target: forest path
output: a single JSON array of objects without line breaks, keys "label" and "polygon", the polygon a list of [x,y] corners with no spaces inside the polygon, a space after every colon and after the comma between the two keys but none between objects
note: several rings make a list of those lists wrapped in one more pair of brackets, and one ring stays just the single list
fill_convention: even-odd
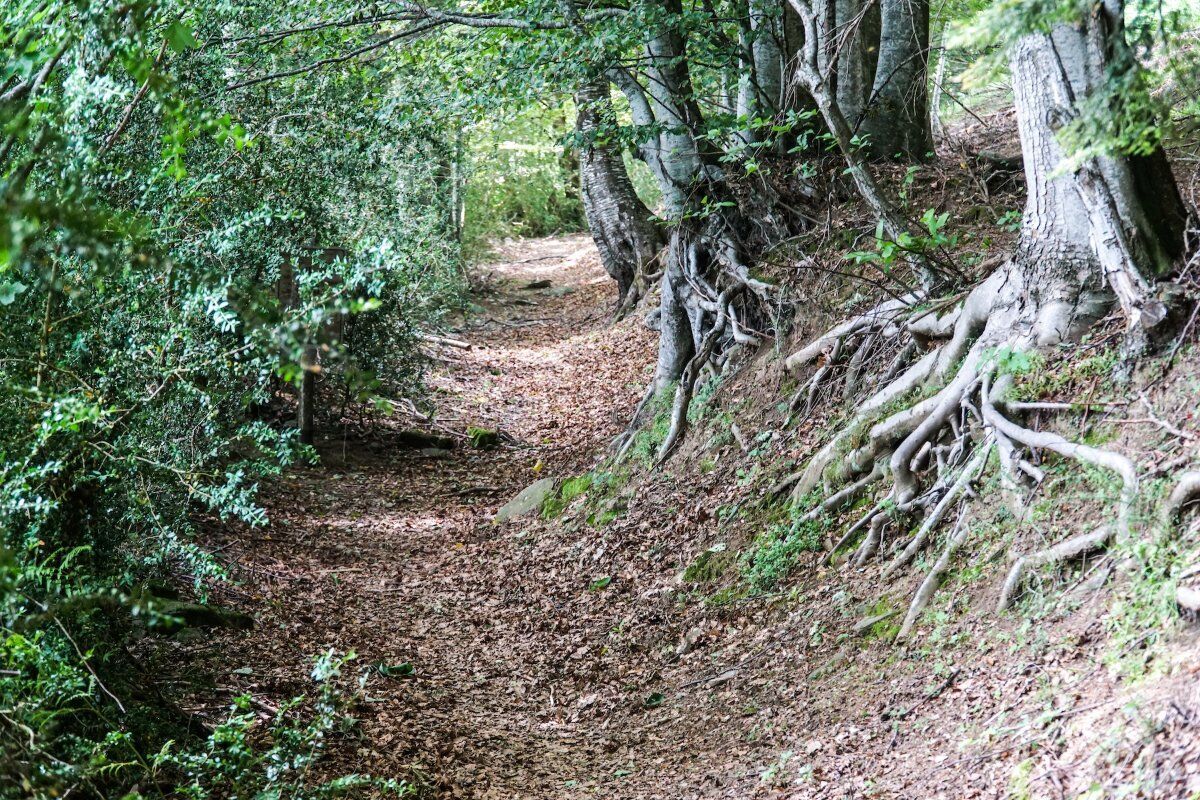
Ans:
[{"label": "forest path", "polygon": [[[728,462],[713,470],[723,451],[715,446],[676,455],[675,470],[628,469],[551,521],[533,515],[497,526],[494,512],[520,490],[541,477],[565,478],[588,471],[629,418],[653,367],[654,335],[636,318],[610,323],[614,291],[586,237],[508,243],[477,275],[472,310],[451,332],[473,344],[469,350],[438,346],[428,384],[438,412],[435,428],[461,439],[447,452],[423,452],[402,443],[399,431],[417,423],[401,415],[356,437],[329,430],[318,442],[320,465],[293,469],[262,492],[272,525],[264,529],[220,528],[210,545],[237,570],[240,586],[219,586],[215,598],[253,613],[259,625],[199,645],[223,689],[256,697],[264,720],[272,704],[309,691],[312,656],[330,649],[358,654],[344,677],[365,676],[362,700],[354,710],[363,735],[340,738],[323,770],[420,779],[433,797],[490,800],[695,800],[998,797],[1027,751],[1029,726],[1044,713],[1044,686],[1074,687],[1068,701],[1090,714],[1107,715],[1121,696],[1110,683],[1092,681],[1103,645],[1102,622],[1092,613],[1075,613],[1037,628],[1040,644],[1023,644],[1019,626],[983,611],[952,637],[940,622],[917,648],[898,650],[882,636],[852,633],[855,622],[878,605],[879,587],[870,575],[858,583],[810,559],[789,591],[752,597],[702,592],[680,580],[684,568],[758,530],[752,516],[743,534],[722,523],[722,512],[748,501],[740,470],[756,470],[755,457],[726,442]],[[726,389],[726,408],[737,408],[754,391],[778,397],[778,387],[761,373]],[[461,440],[470,425],[502,429],[507,441],[495,450],[475,450]],[[947,618],[966,593],[963,582],[937,608]],[[228,705],[210,703],[199,709],[210,721],[222,717]],[[747,432],[771,425],[743,416]],[[604,508],[616,512],[599,523],[590,514]],[[1051,642],[1094,642],[1091,646],[1050,647]],[[548,278],[549,288],[524,288]]]},{"label": "forest path", "polygon": [[[449,452],[420,451],[396,443],[395,431],[414,422],[402,419],[362,440],[333,431],[318,439],[321,465],[293,470],[264,493],[271,526],[261,531],[233,531],[218,545],[256,592],[250,604],[260,623],[250,636],[229,635],[220,647],[237,688],[274,701],[302,691],[312,655],[330,648],[359,655],[352,667],[413,665],[411,678],[368,672],[365,701],[357,711],[365,736],[337,757],[337,768],[403,778],[415,769],[434,786],[437,796],[491,798],[563,797],[575,783],[589,783],[592,754],[617,750],[619,742],[576,730],[593,668],[582,654],[601,646],[612,619],[596,613],[604,600],[589,590],[586,564],[563,565],[563,542],[544,547],[527,529],[541,524],[527,519],[499,527],[491,521],[498,507],[537,478],[582,472],[627,421],[642,391],[653,354],[652,334],[637,320],[610,324],[615,292],[587,236],[509,242],[499,248],[496,261],[478,269],[472,311],[453,334],[473,344],[469,350],[437,346],[430,381],[439,430],[461,436],[469,425],[501,429],[507,442],[494,450],[474,450],[463,441]],[[528,288],[548,279],[549,288]]]}]

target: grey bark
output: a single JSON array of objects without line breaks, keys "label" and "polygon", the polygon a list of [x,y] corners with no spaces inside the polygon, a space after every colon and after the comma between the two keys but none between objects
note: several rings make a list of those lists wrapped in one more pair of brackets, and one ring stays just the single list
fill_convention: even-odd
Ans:
[{"label": "grey bark", "polygon": [[[740,41],[742,48],[737,113],[752,120],[756,118],[772,118],[781,109],[783,100],[783,53],[781,47],[783,39],[782,5],[764,0],[750,0],[748,7],[748,24],[744,27]],[[765,138],[762,130],[749,126],[740,135],[748,143],[760,142]]]},{"label": "grey bark", "polygon": [[655,393],[661,392],[680,378],[695,349],[691,319],[688,313],[687,298],[688,290],[685,271],[689,245],[681,228],[677,226],[672,230],[666,266],[661,284],[660,325],[659,348],[653,384]]},{"label": "grey bark", "polygon": [[879,54],[880,32],[880,12],[877,0],[834,0],[835,22],[833,41],[830,43],[838,54],[835,72],[835,99],[851,127],[856,130],[862,123],[873,85]]},{"label": "grey bark", "polygon": [[304,444],[314,444],[314,421],[317,398],[317,373],[319,369],[319,352],[315,346],[305,346],[300,362],[302,373],[298,387],[297,398],[297,424],[299,432],[299,441]]},{"label": "grey bark", "polygon": [[937,67],[934,75],[929,105],[930,127],[932,138],[935,143],[943,141],[945,137],[945,131],[941,119],[940,110],[945,74],[947,52],[944,44],[937,49],[938,55]]},{"label": "grey bark", "polygon": [[575,96],[577,110],[576,129],[580,136],[579,166],[581,193],[585,214],[603,265],[618,286],[618,316],[633,307],[646,289],[646,272],[657,259],[665,241],[661,226],[636,193],[625,166],[621,150],[609,138],[605,129],[615,125],[607,78],[586,84]]},{"label": "grey bark", "polygon": [[1101,88],[1113,69],[1138,69],[1126,49],[1119,2],[1108,2],[1077,25],[1059,24],[1048,34],[1029,34],[1016,42],[1010,57],[1014,91],[1028,191],[1016,261],[1026,269],[1026,283],[1037,306],[1039,337],[1043,342],[1074,337],[1116,297],[1131,316],[1147,313],[1147,327],[1162,319],[1161,313],[1149,313],[1153,280],[1169,271],[1183,250],[1186,212],[1162,148],[1142,157],[1102,156],[1083,160],[1074,170],[1063,168],[1068,157],[1056,132],[1079,114],[1079,102]]},{"label": "grey bark", "polygon": [[[702,140],[703,118],[692,87],[684,39],[676,27],[668,23],[648,32],[644,57],[645,87],[628,70],[616,68],[609,75],[629,100],[633,121],[640,126],[653,126],[655,132],[639,146],[643,157],[654,175],[661,191],[664,213],[671,226],[660,299],[660,342],[654,382],[656,392],[679,379],[695,348],[694,316],[690,313],[696,299],[689,279],[696,279],[697,270],[706,270],[711,260],[704,255],[710,245],[686,230],[686,214],[694,188],[703,180],[720,181],[718,154],[713,143]],[[663,0],[664,10],[672,16],[682,14],[681,0]]]},{"label": "grey bark", "polygon": [[928,110],[929,0],[881,0],[881,26],[878,62],[867,110],[860,129],[870,137],[869,146],[874,157],[883,159],[898,156],[911,160],[923,160],[933,147]]}]

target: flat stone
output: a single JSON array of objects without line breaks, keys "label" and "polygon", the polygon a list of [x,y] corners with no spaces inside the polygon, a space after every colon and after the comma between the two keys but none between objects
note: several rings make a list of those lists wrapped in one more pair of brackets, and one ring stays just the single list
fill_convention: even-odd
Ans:
[{"label": "flat stone", "polygon": [[524,489],[511,500],[499,509],[494,519],[498,524],[539,511],[546,498],[555,490],[556,478],[548,477],[539,480]]},{"label": "flat stone", "polygon": [[853,632],[857,634],[863,634],[877,623],[884,621],[894,616],[898,613],[898,609],[876,615],[870,616],[860,620],[853,626]]},{"label": "flat stone", "polygon": [[1189,587],[1179,586],[1176,592],[1176,600],[1180,607],[1187,611],[1195,613],[1200,611],[1200,589]]}]

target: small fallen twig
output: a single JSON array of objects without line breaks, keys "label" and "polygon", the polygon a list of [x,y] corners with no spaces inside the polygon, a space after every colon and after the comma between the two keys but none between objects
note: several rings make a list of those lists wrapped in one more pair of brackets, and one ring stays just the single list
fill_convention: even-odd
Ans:
[{"label": "small fallen twig", "polygon": [[422,333],[417,336],[423,342],[442,345],[460,349],[468,350],[472,349],[472,344],[465,341],[426,333]]}]

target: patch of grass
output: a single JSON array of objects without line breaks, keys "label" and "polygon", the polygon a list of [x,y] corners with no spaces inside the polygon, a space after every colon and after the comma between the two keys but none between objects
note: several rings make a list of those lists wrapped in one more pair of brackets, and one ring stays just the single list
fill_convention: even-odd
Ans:
[{"label": "patch of grass", "polygon": [[1088,357],[1074,361],[1049,363],[1047,359],[1041,358],[1032,361],[1027,369],[1019,373],[1010,394],[1011,399],[1023,401],[1033,401],[1056,394],[1078,381],[1095,378],[1111,379],[1120,361],[1120,354],[1118,348],[1108,348]]},{"label": "patch of grass", "polygon": [[1180,627],[1181,619],[1175,596],[1179,575],[1200,558],[1200,551],[1195,542],[1160,528],[1156,513],[1170,485],[1169,481],[1160,479],[1143,483],[1142,500],[1132,522],[1134,531],[1154,532],[1150,535],[1135,536],[1132,541],[1114,543],[1109,554],[1114,563],[1131,564],[1124,572],[1126,579],[1117,589],[1105,622],[1110,635],[1110,650],[1103,660],[1126,679],[1135,680],[1148,674],[1157,650],[1156,645]]},{"label": "patch of grass", "polygon": [[721,589],[713,593],[704,599],[704,604],[711,608],[715,608],[730,605],[749,596],[747,588],[743,586],[729,586]]}]

